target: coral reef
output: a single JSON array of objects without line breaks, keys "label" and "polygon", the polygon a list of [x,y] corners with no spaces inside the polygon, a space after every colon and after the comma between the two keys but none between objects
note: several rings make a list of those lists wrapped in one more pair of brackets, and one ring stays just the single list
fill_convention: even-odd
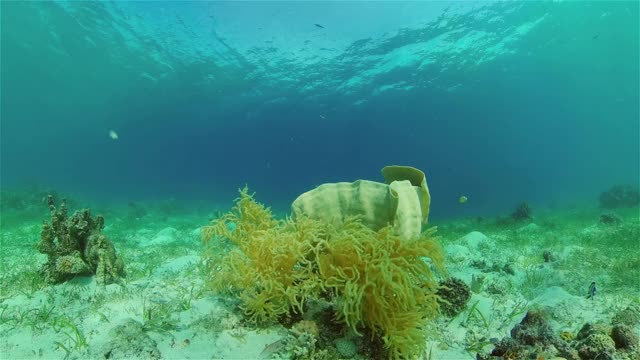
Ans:
[{"label": "coral reef", "polygon": [[353,358],[357,353],[357,347],[353,340],[349,338],[344,337],[336,339],[334,343],[338,353],[344,358]]},{"label": "coral reef", "polygon": [[638,336],[635,332],[631,327],[627,325],[623,325],[619,324],[614,326],[611,332],[611,336],[617,348],[630,349],[637,348],[639,341]]},{"label": "coral reef", "polygon": [[607,209],[636,206],[640,203],[640,193],[637,186],[627,185],[617,185],[601,193],[599,199],[601,207]]},{"label": "coral reef", "polygon": [[557,259],[556,255],[551,251],[549,250],[544,250],[543,253],[543,260],[548,263],[551,262],[555,262]]},{"label": "coral reef", "polygon": [[498,342],[495,347],[490,356],[482,355],[479,354],[478,358],[487,359],[493,359],[497,358],[508,359],[514,359],[549,358],[555,356],[559,356],[571,360],[577,360],[578,356],[576,352],[565,339],[565,337],[555,335],[547,319],[547,315],[541,310],[534,309],[527,312],[523,320],[512,329],[510,338],[505,338]]},{"label": "coral reef", "polygon": [[317,345],[318,341],[319,331],[315,322],[307,320],[302,320],[294,325],[288,332],[288,336],[284,339],[282,351],[274,356],[275,358],[282,359],[298,359],[321,360],[329,358],[327,349],[320,350]]},{"label": "coral reef", "polygon": [[600,215],[599,219],[599,223],[605,225],[617,225],[621,223],[622,223],[622,219],[618,216],[616,214],[610,213],[605,213]]},{"label": "coral reef", "polygon": [[510,216],[513,220],[517,221],[521,221],[528,220],[532,218],[532,212],[530,207],[528,203],[527,202],[523,202],[519,204],[518,204],[515,209],[511,214]]},{"label": "coral reef", "polygon": [[608,328],[601,326],[596,326],[586,323],[579,332],[576,338],[577,343],[573,346],[576,348],[581,359],[614,359],[613,355],[615,352],[615,344],[613,339],[608,334]]},{"label": "coral reef", "polygon": [[222,256],[217,250],[206,252],[206,261],[210,266],[211,286],[217,290],[233,294],[240,299],[240,306],[251,322],[259,323],[273,321],[288,313],[305,311],[305,304],[311,300],[323,298],[332,305],[337,320],[347,325],[358,335],[367,330],[383,340],[391,357],[409,357],[423,353],[425,346],[425,321],[438,315],[439,307],[436,292],[438,286],[432,273],[432,268],[443,270],[443,254],[430,230],[413,239],[400,238],[389,225],[376,231],[364,225],[356,218],[348,217],[339,225],[297,215],[296,219],[276,220],[268,209],[255,201],[245,187],[231,212],[202,229],[203,240],[209,244],[212,240],[233,242],[234,247]]},{"label": "coral reef", "polygon": [[521,344],[530,345],[549,343],[553,340],[553,332],[547,320],[545,313],[540,310],[529,310],[521,322],[522,323],[516,325],[511,331],[511,337]]},{"label": "coral reef", "polygon": [[562,340],[569,342],[575,339],[575,337],[573,333],[569,331],[566,330],[559,333],[561,334],[559,335]]},{"label": "coral reef", "polygon": [[557,336],[553,333],[545,314],[539,310],[530,310],[520,324],[516,325],[511,331],[511,337],[503,339],[497,343],[495,348],[490,355],[478,354],[478,359],[516,359],[545,358],[557,356],[569,360],[622,359],[637,359],[640,354],[638,348],[638,337],[631,326],[619,324],[612,327],[607,325],[586,323],[582,327],[575,338],[571,332],[563,331]]},{"label": "coral reef", "polygon": [[621,325],[636,326],[640,321],[640,305],[630,305],[624,309],[617,312],[613,317],[611,321],[612,325]]},{"label": "coral reef", "polygon": [[88,209],[77,211],[69,218],[67,214],[66,202],[63,198],[59,208],[55,207],[53,196],[49,195],[47,201],[51,215],[51,223],[44,222],[41,233],[41,238],[37,246],[39,251],[48,256],[48,260],[41,270],[47,282],[52,283],[59,283],[70,279],[76,275],[96,274],[97,283],[106,285],[114,282],[124,275],[124,265],[121,259],[117,256],[114,246],[101,231],[104,227],[104,219],[101,215],[93,218]]},{"label": "coral reef", "polygon": [[100,352],[104,359],[137,359],[152,360],[161,359],[162,357],[155,341],[144,332],[142,324],[132,319],[127,319],[121,324],[114,327],[109,333],[109,337],[110,341],[102,348]]},{"label": "coral reef", "polygon": [[442,313],[451,317],[455,316],[464,310],[471,296],[471,288],[461,280],[456,278],[450,278],[440,282],[440,286],[437,292],[439,297],[440,309]]}]

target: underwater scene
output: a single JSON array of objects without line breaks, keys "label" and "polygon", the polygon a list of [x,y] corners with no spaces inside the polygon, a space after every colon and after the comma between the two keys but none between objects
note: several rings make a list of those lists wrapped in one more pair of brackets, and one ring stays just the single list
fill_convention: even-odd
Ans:
[{"label": "underwater scene", "polygon": [[640,360],[640,30],[638,1],[99,1],[1,1],[0,6],[0,359],[205,359]]}]

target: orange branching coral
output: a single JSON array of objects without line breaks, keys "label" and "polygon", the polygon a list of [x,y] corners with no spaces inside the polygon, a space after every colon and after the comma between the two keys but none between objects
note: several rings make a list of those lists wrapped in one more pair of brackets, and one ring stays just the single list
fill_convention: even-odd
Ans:
[{"label": "orange branching coral", "polygon": [[208,243],[213,239],[228,239],[236,246],[222,255],[211,251],[207,254],[211,270],[213,288],[235,294],[241,301],[241,307],[250,320],[257,322],[271,321],[288,312],[302,312],[304,303],[312,298],[318,298],[322,291],[329,291],[337,315],[357,333],[364,327],[382,338],[393,357],[408,357],[422,353],[425,345],[425,328],[427,320],[438,314],[437,286],[431,268],[442,269],[443,255],[430,230],[417,239],[405,240],[395,235],[389,226],[376,231],[365,226],[356,218],[348,218],[339,226],[303,217],[276,221],[268,208],[254,201],[245,187],[232,211],[203,229],[203,240]]}]

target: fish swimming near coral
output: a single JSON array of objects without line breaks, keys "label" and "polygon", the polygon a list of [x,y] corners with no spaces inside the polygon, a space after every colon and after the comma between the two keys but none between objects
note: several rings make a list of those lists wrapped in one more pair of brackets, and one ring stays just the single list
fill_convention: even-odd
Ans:
[{"label": "fish swimming near coral", "polygon": [[280,339],[270,344],[267,344],[264,349],[259,355],[260,359],[268,359],[272,358],[274,354],[282,350],[285,346],[286,345],[284,339]]}]

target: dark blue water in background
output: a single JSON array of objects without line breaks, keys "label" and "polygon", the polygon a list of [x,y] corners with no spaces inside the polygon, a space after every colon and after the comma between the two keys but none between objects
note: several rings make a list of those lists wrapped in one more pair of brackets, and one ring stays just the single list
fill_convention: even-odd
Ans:
[{"label": "dark blue water in background", "polygon": [[[155,200],[169,198],[218,202],[234,199],[237,188],[248,184],[261,200],[283,211],[298,194],[324,182],[382,179],[378,170],[389,164],[411,165],[426,171],[432,195],[432,217],[439,218],[508,212],[522,199],[541,208],[596,204],[599,192],[617,183],[639,184],[639,2],[501,2],[497,3],[433,2],[278,3],[138,2],[99,3],[79,2],[1,2],[1,180],[3,189],[34,182],[101,201]],[[463,208],[456,202],[461,194],[470,200]],[[108,136],[110,129],[119,133],[116,141]]]}]

